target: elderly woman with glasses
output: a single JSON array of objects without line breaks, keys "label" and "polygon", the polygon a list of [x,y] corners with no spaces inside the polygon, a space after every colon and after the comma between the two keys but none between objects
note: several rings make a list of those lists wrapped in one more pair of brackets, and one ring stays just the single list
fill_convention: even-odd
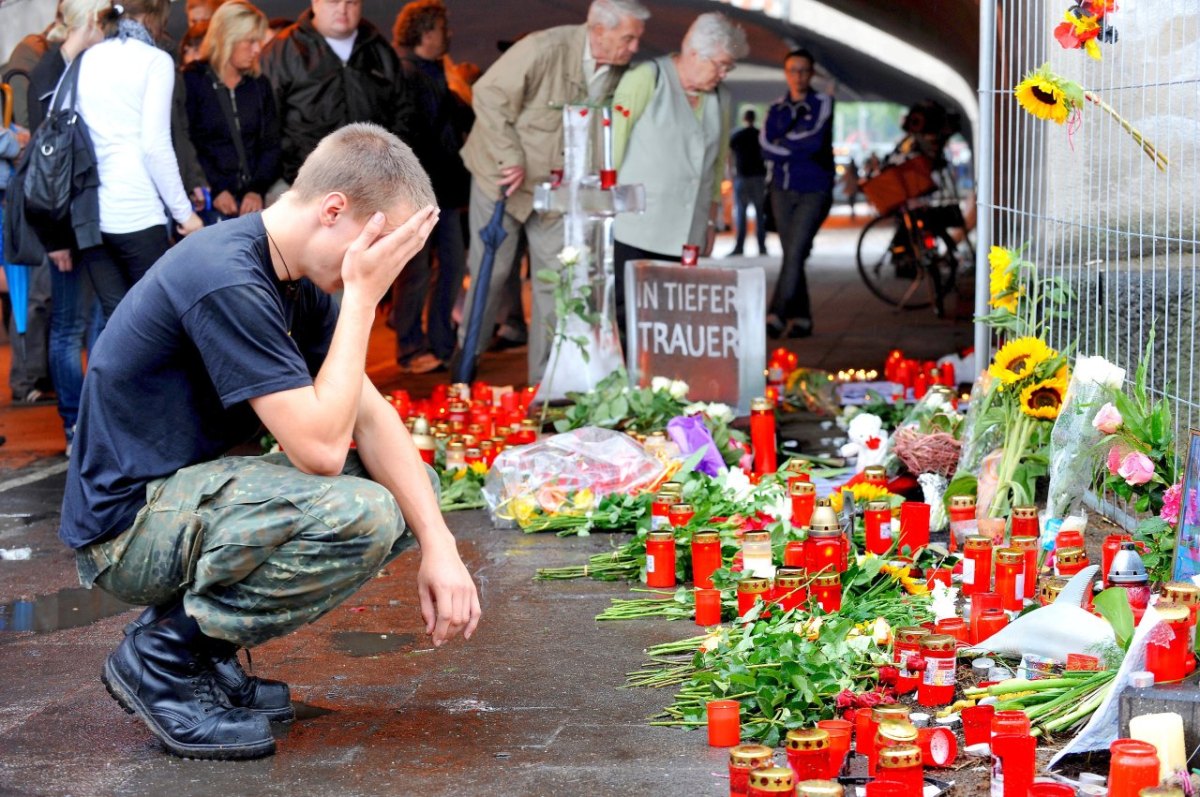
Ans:
[{"label": "elderly woman with glasses", "polygon": [[613,122],[614,156],[620,183],[643,183],[646,191],[646,213],[619,215],[615,222],[616,297],[619,326],[624,330],[624,267],[627,260],[648,259],[680,261],[683,245],[696,245],[705,255],[712,251],[730,130],[732,106],[728,91],[721,82],[748,51],[745,32],[721,13],[702,13],[687,30],[680,52],[646,62],[626,74],[615,91]]}]

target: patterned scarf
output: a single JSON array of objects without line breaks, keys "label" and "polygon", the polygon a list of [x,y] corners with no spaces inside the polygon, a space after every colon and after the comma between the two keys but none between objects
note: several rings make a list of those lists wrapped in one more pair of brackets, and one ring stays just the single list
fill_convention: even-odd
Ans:
[{"label": "patterned scarf", "polygon": [[141,22],[125,17],[121,17],[118,21],[116,37],[122,41],[131,38],[144,43],[152,47],[156,46],[155,42],[148,30]]}]

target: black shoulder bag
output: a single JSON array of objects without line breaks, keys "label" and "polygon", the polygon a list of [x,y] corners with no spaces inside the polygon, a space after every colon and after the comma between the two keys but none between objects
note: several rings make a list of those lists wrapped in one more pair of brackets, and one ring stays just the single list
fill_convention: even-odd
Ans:
[{"label": "black shoulder bag", "polygon": [[60,222],[70,215],[75,180],[75,136],[87,136],[86,128],[76,109],[78,77],[83,56],[82,53],[73,60],[64,73],[51,100],[46,117],[31,139],[23,182],[24,204],[27,212],[47,222]]}]

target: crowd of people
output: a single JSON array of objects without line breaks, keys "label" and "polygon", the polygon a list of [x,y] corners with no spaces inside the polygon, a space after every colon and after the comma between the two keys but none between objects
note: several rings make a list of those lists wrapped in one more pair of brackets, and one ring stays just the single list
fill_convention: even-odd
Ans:
[{"label": "crowd of people", "polygon": [[[721,13],[703,13],[691,24],[677,52],[630,67],[651,14],[638,0],[593,0],[584,23],[531,32],[512,42],[488,71],[450,59],[450,19],[443,0],[412,0],[395,17],[391,40],[362,15],[361,0],[316,0],[295,20],[269,19],[248,0],[187,0],[187,33],[177,45],[165,35],[168,0],[61,0],[56,21],[45,33],[28,35],[13,52],[6,71],[27,76],[10,135],[0,139],[0,157],[12,162],[45,115],[48,102],[68,66],[81,55],[77,107],[92,137],[98,174],[96,217],[37,229],[47,251],[46,268],[34,269],[28,308],[30,326],[10,376],[16,405],[56,397],[69,450],[78,414],[83,355],[127,291],[178,240],[203,226],[261,211],[288,189],[305,158],[324,136],[352,122],[376,123],[410,145],[430,176],[441,213],[430,242],[400,275],[384,303],[400,370],[419,374],[447,368],[455,356],[479,357],[488,349],[528,342],[528,380],[537,382],[549,356],[549,329],[555,320],[551,285],[532,279],[532,319],[526,328],[521,299],[520,267],[527,256],[529,274],[556,268],[563,235],[562,217],[533,209],[533,189],[563,165],[560,107],[571,102],[619,107],[612,130],[619,181],[646,185],[647,212],[616,220],[617,316],[623,330],[624,263],[642,257],[678,261],[685,243],[710,254],[721,207],[721,184],[728,170],[734,177],[739,236],[734,255],[743,252],[747,207],[754,206],[760,255],[765,251],[766,220],[772,216],[784,245],[782,276],[769,310],[768,335],[799,337],[812,333],[803,269],[814,236],[830,206],[833,179],[831,98],[810,88],[815,59],[804,49],[789,55],[783,67],[789,92],[769,110],[764,126],[732,129],[733,104],[723,80],[749,52],[744,31]],[[478,234],[503,197],[505,232],[488,286],[476,282],[484,248]],[[485,305],[477,350],[463,354],[464,319],[479,290]],[[464,271],[473,277],[463,296]]]},{"label": "crowd of people", "polygon": [[[466,330],[452,323],[464,268],[473,276],[464,306],[484,301],[484,330],[504,319],[522,247],[533,271],[558,268],[564,220],[534,207],[533,188],[563,166],[562,106],[582,104],[618,107],[611,136],[618,181],[646,186],[647,213],[619,218],[615,226],[617,268],[638,257],[678,260],[685,245],[711,252],[731,137],[746,192],[761,204],[763,173],[747,171],[752,141],[731,129],[732,101],[723,81],[749,51],[744,31],[720,12],[698,15],[675,52],[630,68],[651,15],[639,0],[592,0],[584,22],[529,33],[508,47],[485,74],[449,61],[450,24],[443,0],[413,0],[399,9],[391,39],[363,17],[361,0],[316,0],[293,22],[270,20],[248,0],[188,0],[188,36],[177,46],[164,39],[169,0],[62,0],[53,28],[22,40],[9,63],[29,75],[21,125],[0,138],[0,156],[11,162],[64,92],[86,126],[90,170],[74,188],[67,220],[23,214],[46,254],[49,364],[70,455],[59,537],[75,552],[80,581],[147,608],[103,665],[103,680],[113,697],[177,756],[251,759],[275,750],[268,722],[293,716],[287,684],[246,674],[236,652],[292,631],[337,606],[416,538],[422,552],[417,587],[425,627],[436,645],[472,633],[482,614],[477,590],[437,507],[435,474],[424,466],[405,426],[364,374],[367,345],[378,307],[390,297],[398,364],[407,371],[428,371],[484,351],[462,352]],[[772,107],[756,140],[771,165],[770,192],[786,255],[768,332],[811,334],[803,264],[830,203],[832,99],[811,89],[814,57],[800,49],[785,60],[788,94]],[[528,364],[531,383],[541,378],[556,306],[547,284],[535,279]],[[500,201],[505,232],[489,284],[476,280],[483,254],[480,233]],[[255,457],[226,456],[262,425],[287,453]],[[17,400],[36,398],[36,377]]]}]

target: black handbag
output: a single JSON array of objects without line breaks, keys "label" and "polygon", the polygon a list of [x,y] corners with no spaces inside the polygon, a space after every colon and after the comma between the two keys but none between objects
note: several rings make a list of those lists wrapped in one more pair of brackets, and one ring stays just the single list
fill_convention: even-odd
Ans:
[{"label": "black handbag", "polygon": [[26,218],[22,186],[28,158],[23,156],[18,164],[17,171],[11,176],[4,200],[3,227],[3,256],[4,262],[15,265],[35,266],[41,264],[46,256],[46,251],[37,234]]},{"label": "black handbag", "polygon": [[83,53],[73,60],[64,73],[51,100],[46,117],[34,134],[29,144],[23,179],[24,202],[26,211],[46,223],[59,222],[68,217],[75,192],[76,165],[75,146],[76,137],[81,135],[90,140],[83,122],[76,109],[78,79]]}]

